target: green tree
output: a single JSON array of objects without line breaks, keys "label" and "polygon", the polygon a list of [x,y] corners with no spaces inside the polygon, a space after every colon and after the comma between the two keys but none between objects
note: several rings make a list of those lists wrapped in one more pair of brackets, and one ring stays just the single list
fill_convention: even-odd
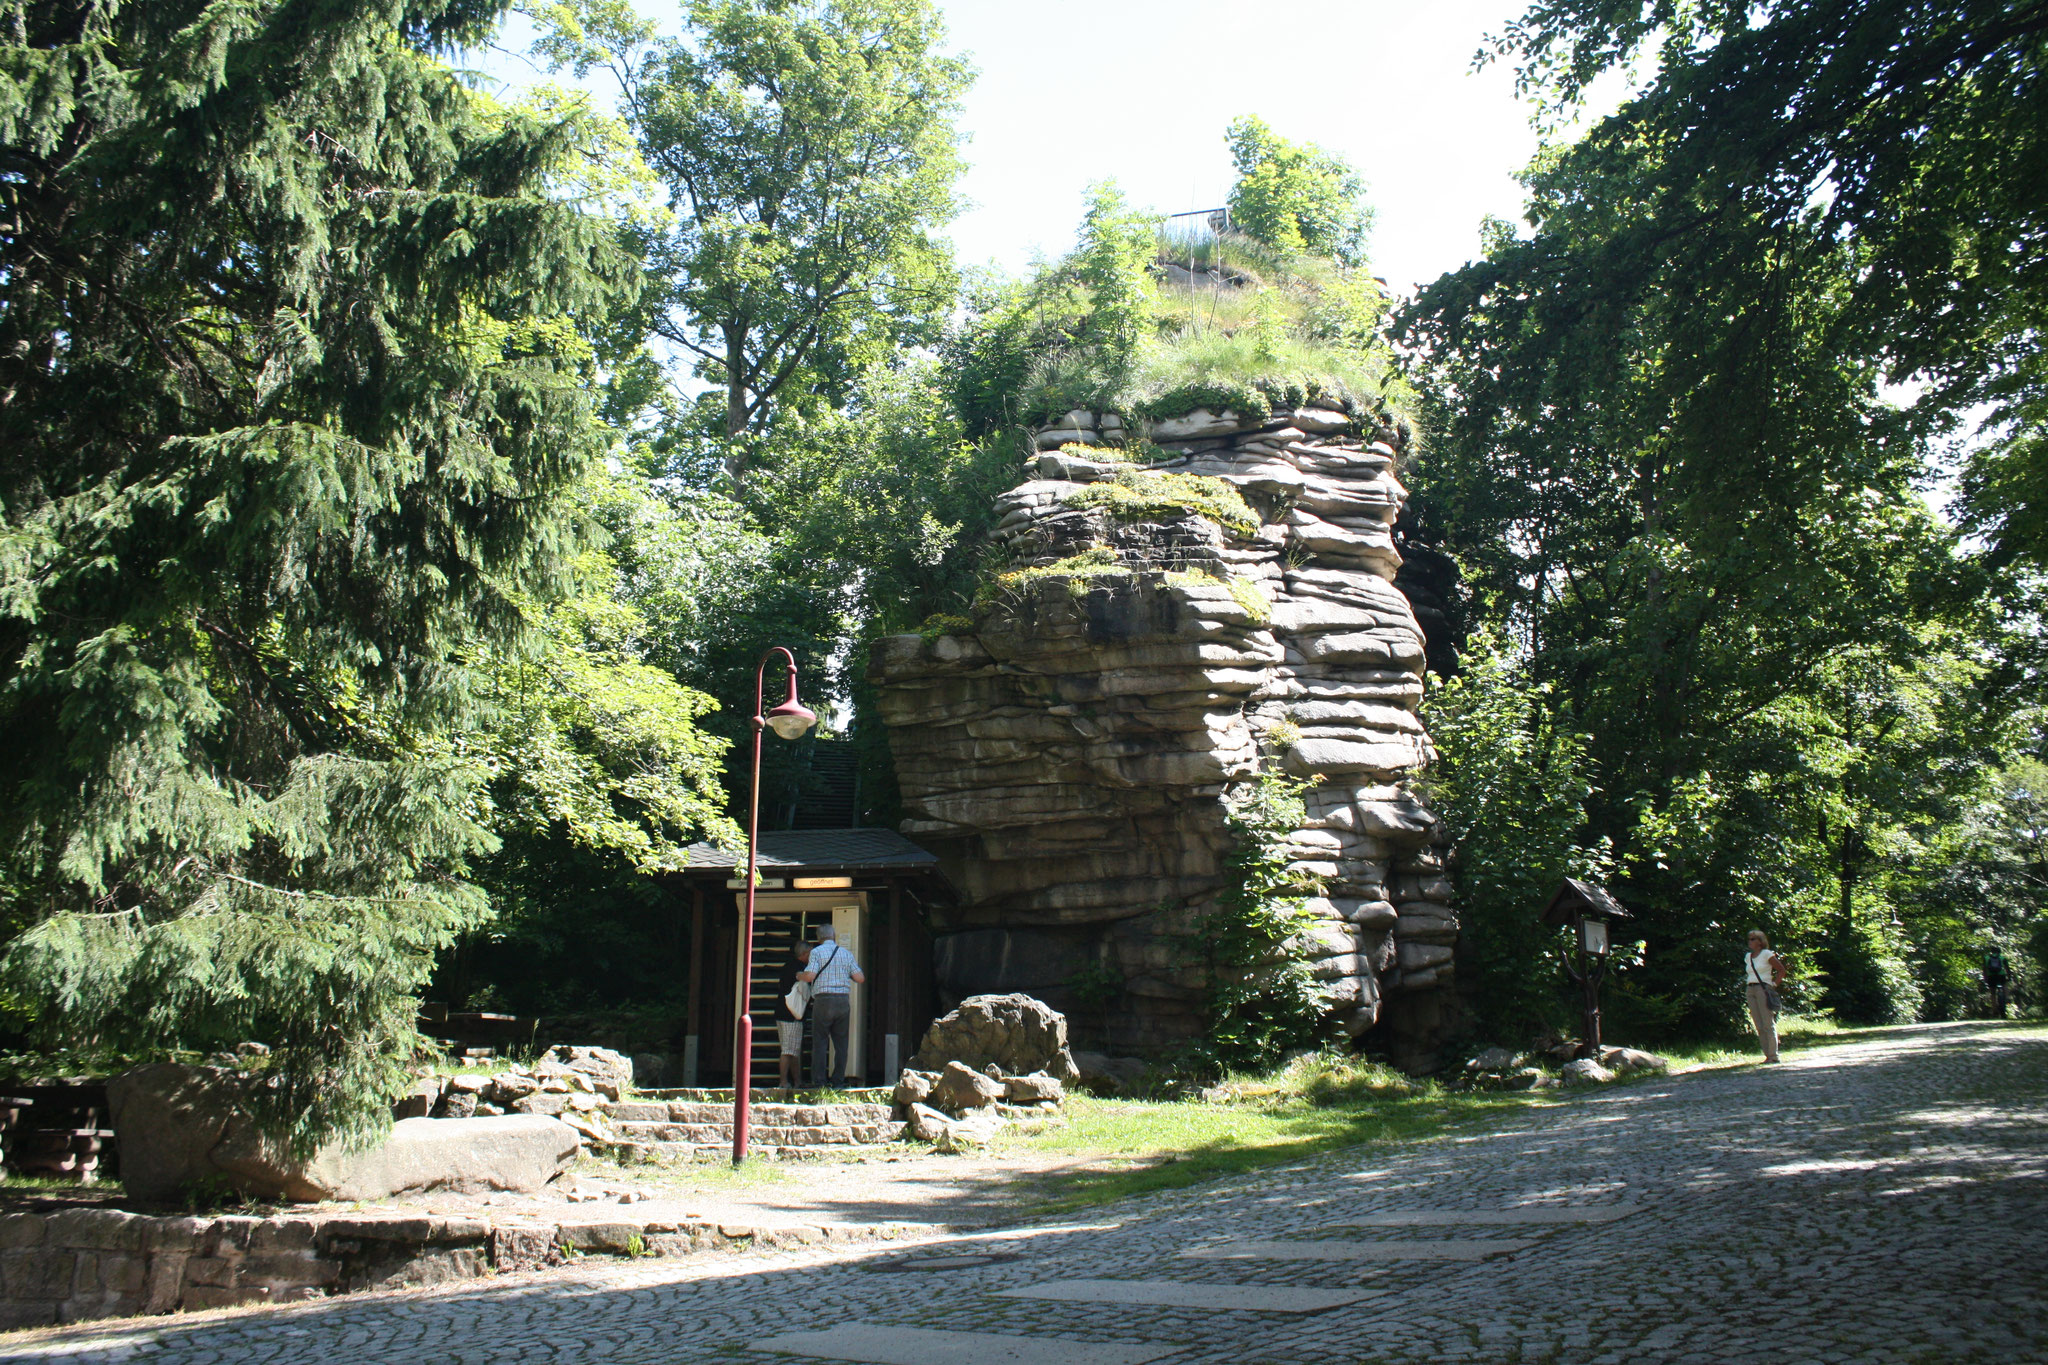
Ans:
[{"label": "green tree", "polygon": [[1993,759],[2007,698],[1974,660],[1991,648],[1984,579],[1917,490],[1930,451],[1923,423],[1882,396],[1883,362],[1860,346],[1854,286],[1864,255],[1817,225],[1727,216],[1712,261],[1647,256],[1632,277],[1615,273],[1615,245],[1657,231],[1664,153],[1648,142],[1548,153],[1528,173],[1530,236],[1495,229],[1486,259],[1434,283],[1404,316],[1431,391],[1433,438],[1407,476],[1422,515],[1464,562],[1480,616],[1519,644],[1527,683],[1545,688],[1550,725],[1588,739],[1586,824],[1574,844],[1611,847],[1617,888],[1650,937],[1646,964],[1623,977],[1621,999],[1643,1028],[1696,1031],[1722,1026],[1735,1012],[1728,966],[1750,921],[1780,932],[1802,965],[1802,990],[1865,973],[1895,1009],[1913,1009],[1903,937],[1891,923],[1909,882],[1926,877],[1921,838]]},{"label": "green tree", "polygon": [[1090,186],[1078,244],[1072,259],[1075,280],[1087,291],[1091,307],[1080,328],[1082,340],[1095,348],[1105,368],[1120,379],[1127,374],[1139,346],[1152,330],[1155,291],[1152,273],[1157,255],[1157,216],[1134,211],[1113,180]]},{"label": "green tree", "polygon": [[493,846],[484,774],[450,738],[485,715],[492,682],[474,660],[522,634],[527,600],[551,597],[577,547],[568,495],[594,448],[580,378],[589,356],[568,316],[605,311],[632,277],[607,228],[559,187],[586,129],[480,105],[435,53],[484,39],[502,6],[489,0],[358,0],[354,3],[75,0],[6,6],[0,62],[0,436],[9,451],[0,480],[0,880],[21,933],[6,950],[6,989],[47,1035],[120,1047],[213,1048],[256,1036],[276,1045],[264,1116],[299,1143],[376,1126],[413,1050],[414,995],[440,950],[487,909],[464,870]]},{"label": "green tree", "polygon": [[[1564,156],[1581,176],[1607,173],[1637,144],[1661,149],[1639,186],[1646,212],[1603,242],[1595,268],[1606,284],[1593,297],[1639,296],[1665,278],[1725,272],[1753,279],[1787,233],[1855,244],[1858,266],[1841,280],[1843,348],[1873,360],[1892,381],[1918,380],[1917,418],[1931,430],[1971,421],[1978,403],[1995,407],[1990,439],[1969,471],[1970,512],[2002,552],[2048,565],[2048,374],[2038,341],[2048,310],[2048,131],[2048,5],[2036,0],[1781,0],[1615,5],[1606,0],[1538,0],[1493,46],[1520,61],[1520,84],[1558,106],[1571,105],[1599,73],[1656,49],[1656,78]],[[1733,400],[1731,377],[1707,374],[1708,392]]]},{"label": "green tree", "polygon": [[1328,256],[1347,266],[1363,266],[1370,217],[1360,202],[1364,184],[1347,162],[1313,144],[1296,144],[1281,138],[1257,116],[1243,116],[1232,122],[1226,135],[1237,175],[1228,200],[1231,221],[1238,230],[1271,247]]},{"label": "green tree", "polygon": [[[907,342],[934,339],[957,290],[948,248],[933,233],[956,213],[957,138],[951,121],[970,75],[964,62],[942,54],[943,26],[931,0],[694,0],[684,8],[685,37],[661,38],[621,0],[572,0],[535,9],[555,25],[542,50],[581,73],[602,65],[613,73],[645,157],[669,188],[675,226],[648,241],[649,267],[657,285],[647,317],[653,332],[688,357],[724,394],[719,432],[728,439],[762,433],[778,405],[809,406],[799,397],[839,401],[854,378]],[[728,472],[745,473],[747,443],[734,439],[727,449]]]}]

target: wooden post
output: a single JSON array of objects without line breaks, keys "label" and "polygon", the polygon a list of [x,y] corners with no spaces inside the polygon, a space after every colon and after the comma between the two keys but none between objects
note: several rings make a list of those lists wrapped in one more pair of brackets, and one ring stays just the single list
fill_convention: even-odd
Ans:
[{"label": "wooden post", "polygon": [[686,1034],[684,1046],[683,1079],[685,1087],[698,1086],[703,1009],[705,938],[705,918],[704,891],[701,883],[692,882],[690,953]]}]

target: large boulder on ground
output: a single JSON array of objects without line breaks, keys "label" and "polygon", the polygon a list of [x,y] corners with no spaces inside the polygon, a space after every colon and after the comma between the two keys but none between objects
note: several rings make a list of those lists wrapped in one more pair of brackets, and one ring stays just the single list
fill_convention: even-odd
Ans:
[{"label": "large boulder on ground", "polygon": [[944,1135],[951,1123],[950,1117],[922,1103],[914,1103],[909,1106],[908,1123],[909,1130],[913,1137],[926,1142],[935,1142]]},{"label": "large boulder on ground", "polygon": [[1668,1059],[1657,1054],[1626,1047],[1609,1047],[1602,1052],[1600,1059],[1603,1065],[1621,1074],[1629,1074],[1642,1072],[1667,1073],[1671,1067]]},{"label": "large boulder on ground", "polygon": [[1006,1119],[992,1110],[982,1110],[965,1117],[952,1121],[934,1141],[934,1147],[939,1153],[956,1154],[986,1147],[1006,1124]]},{"label": "large boulder on ground", "polygon": [[121,1152],[123,1183],[131,1195],[144,1200],[174,1200],[193,1185],[222,1185],[252,1196],[302,1201],[378,1199],[413,1190],[536,1192],[568,1166],[581,1142],[575,1130],[551,1118],[528,1115],[456,1119],[409,1118],[395,1123],[387,1138],[364,1150],[333,1141],[304,1159],[292,1156],[279,1141],[261,1135],[248,1114],[246,1082],[234,1072],[161,1063],[131,1071],[108,1082],[109,1103]]},{"label": "large boulder on ground", "polygon": [[175,1199],[185,1187],[218,1175],[209,1155],[219,1146],[236,1114],[241,1085],[236,1074],[225,1069],[165,1063],[145,1066],[112,1078],[107,1085],[109,1105],[119,1144],[123,1185],[131,1196],[147,1200]]},{"label": "large boulder on ground", "polygon": [[1003,1074],[1047,1073],[1063,1081],[1076,1081],[1081,1076],[1069,1049],[1065,1016],[1044,1003],[1024,994],[974,996],[963,1001],[957,1009],[933,1022],[910,1066],[918,1070],[937,1071],[956,1060],[977,1071],[994,1064]]},{"label": "large boulder on ground", "polygon": [[1006,1092],[1004,1083],[985,1074],[973,1070],[958,1060],[946,1064],[945,1069],[929,1090],[928,1101],[931,1106],[955,1115],[990,1106],[1003,1098]]}]

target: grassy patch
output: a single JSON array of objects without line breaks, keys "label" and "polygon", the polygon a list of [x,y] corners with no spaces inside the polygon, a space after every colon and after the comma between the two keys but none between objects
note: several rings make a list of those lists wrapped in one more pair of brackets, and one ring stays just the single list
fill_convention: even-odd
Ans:
[{"label": "grassy patch", "polygon": [[1294,1161],[1343,1147],[1415,1141],[1498,1116],[1559,1102],[1554,1095],[1521,1092],[1455,1093],[1347,1058],[1318,1057],[1294,1065],[1276,1077],[1240,1077],[1224,1083],[1230,1099],[1159,1102],[1071,1097],[1066,1127],[1035,1135],[1001,1134],[996,1149],[1045,1156],[1094,1156],[1098,1164],[1030,1179],[1035,1214],[1079,1209]]},{"label": "grassy patch", "polygon": [[1092,579],[1110,577],[1130,577],[1134,571],[1119,560],[1114,550],[1100,545],[1050,564],[1005,572],[983,582],[977,594],[976,604],[982,607],[993,605],[1003,594],[1014,592],[1024,587],[1030,580],[1042,578],[1062,578],[1068,580],[1070,594],[1077,597],[1084,596]]},{"label": "grassy patch", "polygon": [[1119,470],[1113,480],[1086,485],[1064,497],[1064,504],[1074,507],[1101,507],[1120,521],[1151,521],[1169,517],[1179,512],[1191,512],[1215,522],[1240,537],[1256,536],[1261,522],[1236,489],[1223,480],[1213,477],[1135,469]]}]

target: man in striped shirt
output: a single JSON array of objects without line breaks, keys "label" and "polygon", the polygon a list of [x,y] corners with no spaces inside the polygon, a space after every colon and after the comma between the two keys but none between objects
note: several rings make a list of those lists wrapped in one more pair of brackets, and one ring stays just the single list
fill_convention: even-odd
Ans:
[{"label": "man in striped shirt", "polygon": [[[831,926],[821,927],[806,970],[797,978],[813,985],[811,1008],[813,1031],[813,1083],[838,1088],[845,1085],[849,1034],[851,986],[865,983],[865,977],[854,957],[836,942],[836,932]],[[831,1051],[832,1066],[827,1080],[828,1043]]]}]

